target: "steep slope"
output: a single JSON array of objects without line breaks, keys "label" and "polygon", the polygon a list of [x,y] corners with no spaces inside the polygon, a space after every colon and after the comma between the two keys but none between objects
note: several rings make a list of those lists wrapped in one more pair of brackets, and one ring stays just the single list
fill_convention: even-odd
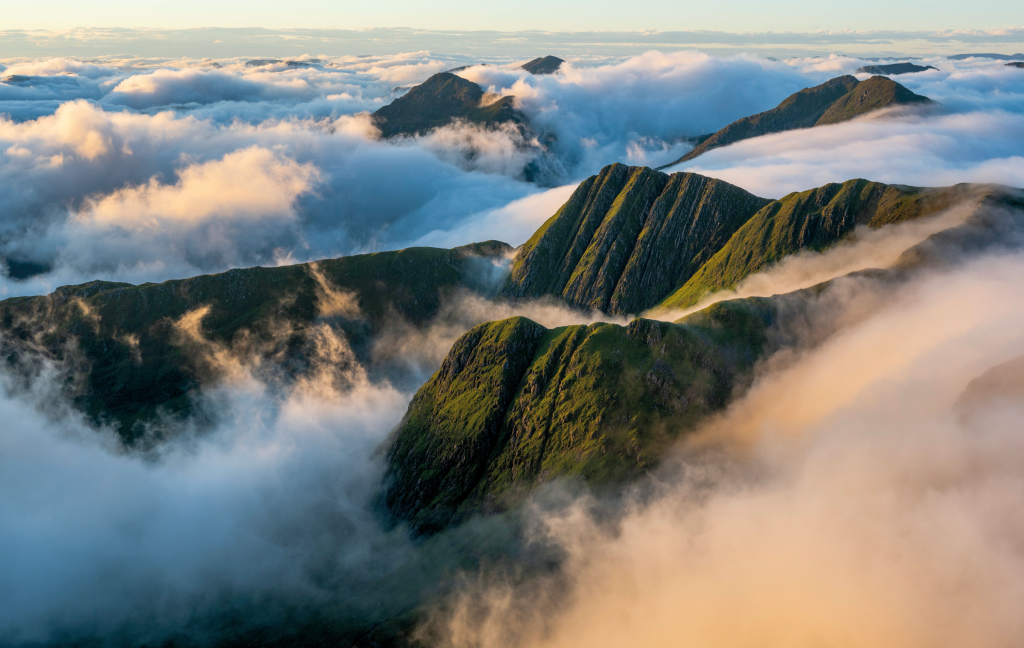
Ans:
[{"label": "steep slope", "polygon": [[781,259],[802,249],[821,250],[843,239],[859,224],[874,228],[906,221],[937,213],[972,196],[979,197],[977,188],[967,185],[938,189],[929,189],[887,185],[859,179],[839,184],[833,183],[816,189],[791,194],[766,206],[741,227],[722,248],[683,285],[660,303],[659,308],[676,309],[692,307],[707,293],[734,287],[742,279]]},{"label": "steep slope", "polygon": [[546,75],[555,73],[565,61],[557,57],[551,55],[534,59],[519,67],[535,75]]},{"label": "steep slope", "polygon": [[490,125],[509,123],[525,125],[526,119],[514,106],[514,98],[506,96],[484,106],[485,93],[477,84],[447,72],[442,72],[434,75],[423,83],[410,89],[407,93],[373,113],[372,120],[385,138],[419,134],[450,124],[457,120]]},{"label": "steep slope", "polygon": [[669,176],[648,168],[612,164],[581,184],[563,207],[520,248],[509,277],[498,296],[512,300],[549,295],[558,297],[573,306],[615,313],[637,313],[653,305],[693,274],[745,222],[769,201],[722,181],[686,173]]},{"label": "steep slope", "polygon": [[275,361],[285,372],[298,373],[305,371],[314,323],[326,322],[347,338],[358,354],[367,355],[374,336],[396,319],[418,324],[433,318],[446,295],[459,287],[489,294],[491,289],[480,279],[487,256],[502,256],[511,249],[503,243],[490,242],[451,250],[419,248],[325,260],[316,263],[270,268],[251,268],[155,284],[134,285],[99,281],[58,288],[49,296],[12,298],[0,302],[0,354],[17,374],[29,376],[43,359],[56,364],[66,372],[68,394],[91,419],[116,424],[125,443],[134,443],[163,415],[179,418],[192,412],[191,393],[202,385],[217,382],[223,371],[202,341],[241,355]]},{"label": "steep slope", "polygon": [[[1024,249],[1024,193],[997,187],[963,224],[938,233],[906,252],[893,268],[863,271],[786,295],[722,301],[673,323],[636,318],[626,327],[603,323],[547,330],[522,317],[479,325],[460,339],[436,375],[421,388],[394,434],[387,457],[385,500],[394,515],[422,533],[431,533],[472,514],[513,508],[536,486],[559,477],[579,478],[595,489],[616,488],[653,468],[672,444],[744,392],[755,378],[757,363],[778,351],[813,348],[885,303],[896,287],[923,273],[964,262],[981,251]],[[882,219],[914,207],[904,204],[936,199],[913,195],[888,197],[892,204],[874,217]],[[1001,384],[1010,380],[1014,391],[1020,386],[1020,361],[999,370]],[[872,191],[855,183],[838,190],[857,191],[870,200]],[[857,308],[836,311],[857,295]]]},{"label": "steep slope", "polygon": [[743,140],[768,134],[841,122],[880,108],[899,105],[923,105],[933,103],[930,99],[913,93],[894,81],[878,76],[860,82],[854,76],[843,76],[831,80],[823,84],[797,92],[771,110],[738,120],[709,136],[699,139],[696,147],[680,159],[660,168],[666,168],[695,158],[707,151]]},{"label": "steep slope", "polygon": [[540,482],[557,476],[578,475],[593,484],[618,483],[651,468],[674,440],[726,403],[739,378],[763,352],[775,307],[765,299],[719,305],[678,325],[637,318],[627,327],[603,323],[547,329],[523,317],[480,325],[458,340],[439,371],[417,393],[396,432],[388,456],[386,503],[395,514],[421,532],[432,533],[463,516],[482,510],[508,508]]},{"label": "steep slope", "polygon": [[859,74],[888,75],[894,75],[923,72],[929,70],[937,70],[937,68],[930,66],[921,66],[914,64],[905,62],[905,63],[874,65],[863,66],[855,71]]}]

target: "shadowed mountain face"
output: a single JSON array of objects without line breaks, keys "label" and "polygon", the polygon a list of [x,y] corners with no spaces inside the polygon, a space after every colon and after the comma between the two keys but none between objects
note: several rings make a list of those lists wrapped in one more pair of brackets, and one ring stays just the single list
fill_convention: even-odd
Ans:
[{"label": "shadowed mountain face", "polygon": [[551,56],[544,56],[546,57],[537,58],[519,67],[535,75],[545,75],[555,73],[565,61],[557,57]]},{"label": "shadowed mountain face", "polygon": [[695,148],[678,160],[660,168],[666,168],[695,158],[707,151],[746,139],[783,131],[839,123],[878,109],[902,105],[925,105],[934,103],[928,98],[915,94],[901,85],[884,77],[876,76],[861,82],[852,76],[843,76],[831,80],[823,84],[797,92],[771,110],[738,120],[715,133],[700,140]]},{"label": "shadowed mountain face", "polygon": [[638,318],[627,327],[604,323],[547,329],[523,317],[484,324],[469,331],[455,344],[438,373],[418,391],[388,453],[387,505],[420,532],[431,533],[479,510],[501,510],[513,505],[537,484],[557,476],[577,475],[593,483],[620,483],[650,468],[677,437],[726,403],[738,374],[748,370],[762,353],[775,308],[764,299],[721,305],[677,325]]},{"label": "shadowed mountain face", "polygon": [[1024,68],[1024,62],[1012,62],[1006,64],[1007,67],[1011,67]]},{"label": "shadowed mountain face", "polygon": [[856,70],[856,73],[861,73],[877,75],[894,75],[923,72],[929,70],[937,70],[937,68],[930,66],[921,66],[910,63],[898,63],[896,64],[870,65],[862,67]]},{"label": "shadowed mountain face", "polygon": [[[268,360],[288,378],[308,370],[308,358],[317,342],[314,327],[323,322],[344,337],[361,363],[367,364],[375,336],[399,321],[417,325],[434,318],[446,296],[459,289],[494,294],[486,279],[491,260],[511,252],[505,243],[489,242],[450,250],[423,248],[354,256],[284,267],[239,269],[219,274],[138,286],[97,281],[82,285],[60,287],[49,296],[12,298],[0,302],[0,354],[17,375],[31,375],[45,359],[65,370],[67,395],[94,421],[116,424],[126,445],[160,439],[160,416],[177,419],[194,413],[192,394],[205,385],[216,384],[225,369],[209,359],[221,349],[246,357]],[[156,434],[156,439],[143,439],[144,434]]]},{"label": "shadowed mountain face", "polygon": [[422,134],[439,127],[448,125],[458,120],[487,125],[507,123],[526,124],[526,117],[514,108],[514,98],[508,95],[484,106],[485,93],[477,84],[450,73],[444,72],[433,76],[390,104],[379,109],[372,116],[372,120],[385,138],[406,135]]},{"label": "shadowed mountain face", "polygon": [[951,60],[963,60],[969,58],[988,58],[996,60],[1013,60],[1024,61],[1024,54],[1020,53],[1009,55],[990,53],[968,53],[948,56],[947,58]]},{"label": "shadowed mountain face", "polygon": [[694,174],[676,174],[669,176],[647,168],[614,164],[580,184],[568,202],[520,248],[511,273],[499,296],[511,300],[552,295],[572,306],[614,313],[636,313],[654,305],[680,283],[681,278],[691,276],[745,222],[768,202],[728,183]]}]

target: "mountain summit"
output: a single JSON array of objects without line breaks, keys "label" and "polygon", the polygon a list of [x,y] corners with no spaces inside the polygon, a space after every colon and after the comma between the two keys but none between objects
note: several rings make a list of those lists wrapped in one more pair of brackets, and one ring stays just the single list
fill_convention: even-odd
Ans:
[{"label": "mountain summit", "polygon": [[804,89],[790,96],[773,109],[734,122],[715,133],[699,140],[697,146],[681,159],[659,168],[663,169],[695,158],[707,151],[734,143],[741,140],[779,132],[843,122],[877,109],[900,105],[925,105],[934,103],[931,99],[914,93],[898,83],[882,76],[875,76],[860,82],[854,76],[847,75],[832,79],[818,86]]},{"label": "mountain summit", "polygon": [[547,56],[534,59],[519,67],[535,75],[546,75],[555,73],[565,61],[557,57],[551,56]]},{"label": "mountain summit", "polygon": [[458,119],[476,123],[497,124],[510,122],[518,124],[525,123],[526,119],[514,106],[514,98],[510,96],[502,97],[491,103],[485,103],[485,93],[476,83],[447,72],[442,72],[435,75],[386,106],[373,113],[372,120],[385,138],[406,135],[421,134],[433,129],[447,125]]}]

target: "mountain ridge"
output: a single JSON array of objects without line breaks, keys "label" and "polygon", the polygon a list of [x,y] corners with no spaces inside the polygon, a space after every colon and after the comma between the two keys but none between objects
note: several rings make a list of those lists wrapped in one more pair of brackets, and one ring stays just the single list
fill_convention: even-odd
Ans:
[{"label": "mountain ridge", "polygon": [[848,75],[834,78],[818,86],[804,89],[790,96],[773,109],[735,121],[716,132],[698,139],[695,147],[680,159],[657,168],[662,170],[693,159],[708,151],[746,139],[784,131],[840,123],[874,110],[897,105],[924,105],[935,104],[932,100],[912,92],[901,85],[883,76],[874,76],[862,82]]}]

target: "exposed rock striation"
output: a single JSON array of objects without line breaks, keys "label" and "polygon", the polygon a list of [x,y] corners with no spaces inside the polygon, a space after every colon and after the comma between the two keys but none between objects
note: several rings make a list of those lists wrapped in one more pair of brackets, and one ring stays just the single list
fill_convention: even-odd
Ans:
[{"label": "exposed rock striation", "polygon": [[823,84],[797,92],[771,110],[741,119],[708,136],[698,139],[695,148],[678,160],[660,168],[666,168],[695,158],[707,151],[747,139],[778,132],[843,122],[874,110],[899,105],[925,105],[935,103],[926,97],[914,93],[888,78],[876,76],[861,82],[851,75],[834,78]]}]

